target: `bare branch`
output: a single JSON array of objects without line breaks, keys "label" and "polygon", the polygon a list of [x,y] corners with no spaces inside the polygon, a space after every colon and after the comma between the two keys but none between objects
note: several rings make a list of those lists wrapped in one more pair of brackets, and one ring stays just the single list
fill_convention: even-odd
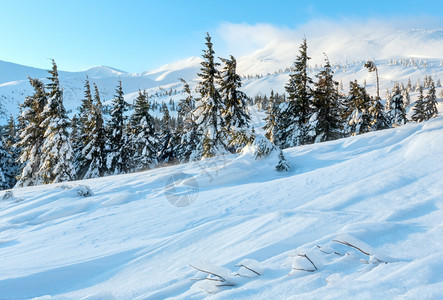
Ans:
[{"label": "bare branch", "polygon": [[311,270],[299,268],[291,268],[294,270],[302,271],[311,272],[315,272],[315,270]]},{"label": "bare branch", "polygon": [[242,264],[241,263],[240,267],[243,267],[256,274],[259,276],[262,275],[260,273]]},{"label": "bare branch", "polygon": [[342,254],[336,251],[332,252],[328,252],[321,249],[321,246],[317,245],[317,247],[320,249],[318,250],[326,254],[335,254],[340,256],[344,256]]},{"label": "bare branch", "polygon": [[368,256],[370,256],[370,254],[355,246],[345,241],[335,240],[336,239],[332,240],[332,241],[346,245],[355,249]]},{"label": "bare branch", "polygon": [[319,269],[317,269],[317,268],[311,259],[305,254],[298,254],[298,256],[307,258],[312,265],[313,265],[315,269],[314,271]]},{"label": "bare branch", "polygon": [[[353,248],[368,256],[371,256],[371,254],[367,252],[364,251],[356,246],[349,243],[345,241],[336,240],[332,240],[335,242],[340,243]],[[387,262],[380,259],[374,256],[372,257],[380,263],[387,263]]]},{"label": "bare branch", "polygon": [[226,282],[227,280],[221,276],[217,274],[213,273],[209,271],[204,270],[196,267],[192,265],[189,265],[193,268],[199,271],[212,275],[221,279],[219,280],[222,282]]}]

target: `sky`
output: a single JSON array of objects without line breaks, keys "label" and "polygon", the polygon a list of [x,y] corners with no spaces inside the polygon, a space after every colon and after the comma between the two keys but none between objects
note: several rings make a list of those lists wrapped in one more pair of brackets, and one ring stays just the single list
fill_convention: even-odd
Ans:
[{"label": "sky", "polygon": [[[109,66],[129,72],[141,72],[155,69],[172,62],[194,56],[201,56],[206,31],[213,37],[214,49],[224,56],[229,54],[244,55],[263,46],[264,42],[273,35],[293,30],[301,32],[309,38],[311,31],[321,31],[325,20],[331,24],[335,23],[350,27],[354,22],[370,24],[371,19],[406,28],[443,28],[443,1],[438,0],[428,1],[378,1],[342,1],[256,0],[252,1],[242,0],[205,1],[191,0],[130,0],[126,1],[106,0],[0,0],[0,60],[46,69],[50,67],[50,58],[55,59],[60,70],[79,71],[99,65]],[[253,38],[248,34],[252,29],[255,33]],[[249,31],[239,30],[246,27]]]}]

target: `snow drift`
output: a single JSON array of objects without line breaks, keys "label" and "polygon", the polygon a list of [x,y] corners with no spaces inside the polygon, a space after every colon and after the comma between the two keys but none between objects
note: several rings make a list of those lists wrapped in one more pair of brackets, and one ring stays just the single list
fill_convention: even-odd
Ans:
[{"label": "snow drift", "polygon": [[[201,299],[210,295],[215,299],[257,299],[276,298],[332,299],[350,297],[365,299],[381,298],[434,299],[443,297],[443,275],[442,270],[443,236],[443,116],[430,121],[329,142],[287,149],[284,154],[292,167],[289,173],[276,173],[272,160],[255,160],[250,153],[224,156],[193,163],[156,169],[145,172],[61,184],[23,188],[1,193],[4,199],[0,201],[0,299],[20,299],[38,297],[42,299]],[[195,182],[192,192],[193,201],[184,207],[172,206],[165,195],[165,185],[171,183],[171,176],[185,174]]]}]

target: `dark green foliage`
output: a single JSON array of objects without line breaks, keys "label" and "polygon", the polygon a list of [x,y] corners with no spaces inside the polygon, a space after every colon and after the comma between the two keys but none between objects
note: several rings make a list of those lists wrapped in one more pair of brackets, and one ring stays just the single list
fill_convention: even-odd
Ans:
[{"label": "dark green foliage", "polygon": [[211,37],[207,33],[206,42],[207,50],[204,50],[202,66],[198,75],[200,79],[197,91],[201,94],[201,98],[197,99],[197,106],[193,113],[197,127],[197,131],[202,132],[202,138],[198,147],[201,157],[210,157],[227,152],[223,131],[224,124],[222,116],[222,113],[225,109],[219,92],[215,85],[219,77],[219,73],[216,68],[219,64],[214,61],[214,53],[212,46]]},{"label": "dark green foliage", "polygon": [[325,60],[325,65],[322,71],[316,76],[318,80],[315,84],[315,88],[313,101],[314,107],[314,115],[311,119],[311,129],[315,138],[315,142],[320,142],[334,140],[341,137],[341,122],[339,108],[339,95],[337,90],[338,86],[338,82],[334,81],[333,76],[333,72],[327,56]]},{"label": "dark green foliage", "polygon": [[437,116],[438,115],[436,91],[434,81],[430,79],[428,92],[425,98],[425,114],[426,120],[428,120]]},{"label": "dark green foliage", "polygon": [[105,151],[106,133],[102,112],[102,104],[97,86],[94,84],[95,93],[93,102],[89,108],[89,116],[87,120],[86,128],[88,128],[89,136],[88,143],[82,148],[82,155],[84,158],[84,168],[85,172],[82,178],[95,178],[103,176],[106,171]]},{"label": "dark green foliage", "polygon": [[407,121],[405,108],[404,99],[399,85],[395,84],[393,89],[392,94],[389,94],[385,106],[385,110],[387,115],[387,119],[388,119],[391,126],[396,127],[402,125],[404,125]]},{"label": "dark green foliage", "polygon": [[342,117],[345,121],[344,128],[344,135],[347,136],[360,134],[368,132],[371,130],[371,116],[369,111],[372,103],[372,99],[370,97],[367,93],[365,87],[359,86],[356,80],[354,82],[350,81],[350,90],[349,95],[344,101],[345,109],[342,113]]},{"label": "dark green foliage", "polygon": [[310,58],[307,54],[307,43],[305,38],[300,47],[300,52],[294,64],[294,72],[290,76],[289,80],[285,87],[285,89],[288,94],[288,101],[279,106],[280,113],[276,122],[276,128],[274,138],[279,144],[281,148],[291,147],[312,142],[312,138],[307,136],[307,130],[306,126],[312,112],[311,107],[311,103],[312,93],[310,85],[313,81],[307,74],[307,63]]},{"label": "dark green foliage", "polygon": [[161,123],[161,130],[159,138],[159,151],[158,153],[159,161],[163,163],[173,163],[175,158],[174,135],[172,131],[171,124],[171,119],[167,106],[164,112],[163,117]]},{"label": "dark green foliage", "polygon": [[127,110],[127,105],[124,99],[121,79],[120,79],[112,104],[112,108],[110,112],[111,119],[110,119],[108,127],[107,148],[107,153],[106,164],[109,174],[119,174],[128,172],[130,168],[127,162],[129,161],[130,151],[129,146],[127,142],[128,136],[126,129],[126,118],[124,114]]},{"label": "dark green foliage", "polygon": [[176,150],[177,152],[177,158],[182,162],[186,162],[192,160],[198,159],[199,155],[197,149],[201,136],[195,123],[193,113],[192,113],[195,108],[195,101],[192,96],[190,88],[187,82],[182,79],[180,80],[184,85],[184,90],[186,97],[179,102],[178,117],[182,121],[180,126],[178,126],[176,133],[179,143]]},{"label": "dark green foliage", "polygon": [[384,129],[390,128],[390,125],[384,111],[384,108],[379,99],[373,99],[370,107],[369,110],[370,117],[371,121],[370,120],[371,131],[383,130]]},{"label": "dark green foliage", "polygon": [[132,167],[134,171],[138,171],[152,168],[157,162],[157,156],[158,140],[154,126],[154,118],[149,114],[150,107],[148,94],[144,91],[139,91],[139,94],[134,103],[134,111],[130,119],[131,129],[131,133],[130,142],[132,145],[133,152],[132,157]]},{"label": "dark green foliage", "polygon": [[420,85],[419,90],[419,94],[416,102],[413,109],[413,113],[411,119],[416,122],[421,122],[426,120],[425,107],[424,97],[423,93],[423,89]]},{"label": "dark green foliage", "polygon": [[63,93],[59,81],[57,67],[53,59],[53,66],[52,70],[48,71],[51,76],[47,78],[51,81],[47,86],[48,90],[48,101],[44,109],[43,114],[44,120],[41,125],[46,129],[44,136],[44,142],[42,146],[42,162],[40,167],[39,174],[45,184],[61,182],[74,180],[77,176],[73,165],[74,157],[69,134],[69,129],[70,123],[65,109],[63,105]]},{"label": "dark green foliage", "polygon": [[231,54],[230,59],[220,58],[224,64],[224,67],[221,73],[220,84],[220,92],[224,105],[223,116],[225,129],[228,133],[245,128],[249,127],[250,117],[247,111],[247,97],[245,93],[239,90],[242,85],[240,76],[236,72],[236,60]]},{"label": "dark green foliage", "polygon": [[270,95],[268,102],[267,110],[267,114],[265,120],[266,122],[263,128],[265,131],[265,137],[272,143],[274,143],[274,132],[276,124],[276,120],[279,112],[278,111],[278,107],[277,102],[274,95],[274,91],[272,89]]},{"label": "dark green foliage", "polygon": [[39,175],[39,171],[41,163],[41,148],[43,144],[45,131],[42,126],[43,118],[43,110],[46,105],[48,100],[44,85],[40,80],[29,78],[30,83],[34,90],[34,95],[26,97],[21,107],[22,114],[18,118],[20,124],[19,135],[19,139],[15,146],[21,150],[20,155],[19,162],[22,166],[21,174],[17,183],[17,186],[21,187],[41,184],[42,181]]}]

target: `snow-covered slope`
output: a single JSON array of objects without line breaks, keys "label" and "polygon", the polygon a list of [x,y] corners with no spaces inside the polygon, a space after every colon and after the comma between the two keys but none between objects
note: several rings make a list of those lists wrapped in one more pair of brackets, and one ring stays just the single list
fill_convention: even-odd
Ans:
[{"label": "snow-covered slope", "polygon": [[[441,299],[443,295],[443,240],[443,116],[430,121],[329,142],[288,149],[284,152],[293,169],[288,173],[275,173],[272,159],[254,161],[250,154],[224,156],[200,162],[156,169],[145,172],[62,184],[14,189],[12,197],[0,201],[0,299],[26,299],[36,297],[41,299],[199,299],[210,296],[214,299],[267,299],[271,298],[318,299],[340,299],[354,297],[361,299]],[[183,208],[171,205],[183,195],[191,204]],[[79,196],[88,189],[80,185],[88,186],[94,195],[87,197]],[[211,280],[196,268],[224,277],[210,276]]]}]

